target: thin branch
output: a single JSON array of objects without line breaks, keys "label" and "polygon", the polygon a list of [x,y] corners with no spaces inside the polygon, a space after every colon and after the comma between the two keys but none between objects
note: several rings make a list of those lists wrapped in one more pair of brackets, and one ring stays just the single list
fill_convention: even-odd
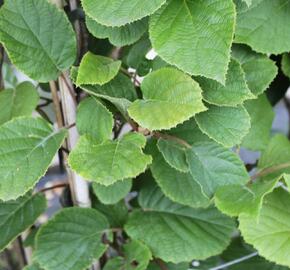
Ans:
[{"label": "thin branch", "polygon": [[50,81],[49,83],[51,91],[52,98],[54,106],[55,112],[58,128],[62,128],[64,124],[63,123],[62,113],[61,109],[60,102],[57,90],[57,87],[55,81]]},{"label": "thin branch", "polygon": [[211,268],[208,270],[219,270],[224,269],[230,266],[241,263],[242,262],[254,257],[258,255],[258,252],[253,252],[255,253],[252,253],[248,255],[242,257],[229,262],[216,267]]},{"label": "thin branch", "polygon": [[68,185],[67,181],[66,183],[63,183],[55,185],[50,187],[44,188],[38,191],[41,192],[43,193],[54,189],[67,187]]},{"label": "thin branch", "polygon": [[37,107],[36,110],[43,118],[51,124],[53,124],[53,123],[50,119],[48,115],[39,107]]},{"label": "thin branch", "polygon": [[74,123],[64,126],[64,128],[69,129],[70,129],[76,126],[76,123]]},{"label": "thin branch", "polygon": [[179,138],[171,135],[158,132],[157,133],[156,131],[151,134],[156,138],[162,138],[166,140],[169,140],[174,141],[186,147],[187,148],[191,148],[192,146],[186,142],[186,141]]},{"label": "thin branch", "polygon": [[121,72],[122,72],[130,78],[132,78],[132,74],[126,69],[122,67],[120,68]]},{"label": "thin branch", "polygon": [[71,85],[67,80],[67,78],[63,73],[60,75],[64,82],[72,98],[75,105],[77,105],[76,96],[75,92]]},{"label": "thin branch", "polygon": [[286,162],[288,163],[285,163],[277,165],[263,169],[257,173],[252,176],[250,182],[252,182],[258,178],[266,176],[272,173],[276,172],[280,170],[285,169],[290,167],[290,162]]}]

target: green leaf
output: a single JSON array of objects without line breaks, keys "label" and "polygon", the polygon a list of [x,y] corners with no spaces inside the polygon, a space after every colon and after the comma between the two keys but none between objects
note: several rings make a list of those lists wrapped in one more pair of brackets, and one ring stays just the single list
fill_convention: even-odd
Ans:
[{"label": "green leaf", "polygon": [[104,216],[94,209],[84,208],[68,208],[62,210],[58,213],[46,224],[41,227],[37,235],[36,244],[36,248],[33,256],[34,260],[40,264],[40,266],[47,270],[75,270],[86,269],[92,264],[94,259],[98,259],[103,254],[107,247],[101,243],[101,237],[105,230],[109,228],[108,222]]},{"label": "green leaf", "polygon": [[111,205],[106,205],[101,203],[97,201],[93,201],[93,208],[97,210],[102,213],[106,217],[109,222],[111,227],[114,228],[119,228],[123,227],[127,220],[128,216],[128,210],[124,200],[123,201],[119,201],[118,203]]},{"label": "green leaf", "polygon": [[[289,163],[290,157],[290,143],[286,136],[285,136],[281,134],[278,134],[271,138],[270,142],[267,147],[262,153],[262,154],[258,163],[258,168],[261,170],[268,168],[277,166],[282,164],[286,164]],[[263,178],[269,179],[273,179],[277,177],[279,177],[284,173],[290,173],[290,166],[289,164],[288,168],[283,168],[274,172],[270,173],[266,176]]]},{"label": "green leaf", "polygon": [[188,172],[189,170],[187,162],[185,153],[186,147],[182,145],[181,144],[171,140],[159,139],[157,144],[158,148],[158,150],[162,153],[163,157],[168,164],[173,168],[179,171],[184,172]]},{"label": "green leaf", "polygon": [[233,38],[235,19],[235,8],[232,1],[224,0],[219,1],[207,0],[186,1],[174,0],[169,0],[161,9],[151,16],[149,26],[150,37],[153,47],[161,58],[167,62],[176,66],[182,70],[192,75],[200,75],[225,83],[225,78],[230,58],[230,49]]},{"label": "green leaf", "polygon": [[248,182],[249,178],[248,174],[245,168],[243,163],[235,153],[214,142],[203,142],[194,144],[191,149],[187,149],[186,154],[187,161],[189,165],[190,172],[192,176],[201,186],[203,191],[206,195],[210,197],[214,194],[218,187],[230,184],[243,184]]},{"label": "green leaf", "polygon": [[215,204],[220,211],[230,216],[238,216],[243,213],[254,217],[258,217],[260,209],[261,209],[264,197],[269,193],[271,193],[277,184],[278,178],[273,181],[258,181],[248,186],[236,185],[230,185],[219,187],[215,195]]},{"label": "green leaf", "polygon": [[236,60],[232,59],[229,65],[229,69],[226,78],[225,86],[214,80],[198,77],[196,79],[200,85],[203,90],[203,98],[208,102],[212,104],[224,106],[235,106],[243,103],[245,100],[255,98],[255,97],[251,92],[248,87],[245,80],[245,75],[240,64]]},{"label": "green leaf", "polygon": [[260,54],[253,51],[248,47],[243,45],[234,45],[232,48],[232,57],[238,61],[242,66],[243,71],[244,71],[247,84],[252,93],[257,96],[264,92],[270,85],[270,84],[275,78],[278,72],[278,69],[274,61],[270,60],[266,55]]},{"label": "green leaf", "polygon": [[69,164],[73,170],[85,178],[103,185],[108,186],[120,180],[135,177],[144,171],[151,162],[151,157],[142,153],[142,148],[146,145],[146,140],[143,135],[136,133],[129,133],[122,138],[116,141],[107,141],[100,143],[86,136],[81,137],[76,147],[72,151],[69,156]]},{"label": "green leaf", "polygon": [[0,125],[10,120],[15,117],[22,116],[30,116],[38,104],[39,98],[37,91],[33,85],[29,82],[24,82],[20,84],[14,89],[7,89],[0,92],[0,105],[1,109],[0,120]]},{"label": "green leaf", "polygon": [[33,187],[40,178],[44,175],[52,160],[67,134],[67,130],[63,129],[55,132],[52,127],[44,120],[40,118],[31,118],[25,117],[23,118],[17,118],[6,123],[0,127],[0,199],[5,201],[15,199],[24,194]]},{"label": "green leaf", "polygon": [[146,270],[150,260],[152,256],[151,252],[148,247],[141,242],[135,240],[131,242],[124,245],[124,258],[120,257],[116,257],[106,263],[104,270]]},{"label": "green leaf", "polygon": [[[290,9],[290,2],[283,0],[262,0],[257,4],[250,7],[249,9],[238,11],[236,31],[235,34],[235,42],[250,45],[256,52],[278,54],[290,51],[290,36],[284,34],[288,31],[287,27],[290,23],[290,19],[289,15]],[[279,28],[279,32],[275,30]]]},{"label": "green leaf", "polygon": [[209,199],[206,197],[202,191],[200,184],[194,179],[190,173],[183,173],[172,168],[164,159],[162,155],[158,150],[156,146],[152,143],[147,146],[146,150],[152,155],[153,161],[150,167],[153,176],[157,183],[160,187],[163,193],[171,200],[175,202],[180,204],[185,205],[196,208],[197,207],[207,207],[210,203]]},{"label": "green leaf", "polygon": [[283,178],[286,183],[286,184],[289,190],[290,186],[290,174],[283,174]]},{"label": "green leaf", "polygon": [[128,2],[127,0],[82,0],[82,5],[87,15],[99,23],[106,26],[121,26],[141,19],[153,13],[161,7],[167,0],[152,0],[148,2],[141,0],[132,0]]},{"label": "green leaf", "polygon": [[250,127],[250,117],[249,115],[243,106],[231,107],[222,107],[211,105],[213,106],[209,106],[209,110],[201,113],[195,116],[196,121],[200,129],[207,135],[212,139],[221,144],[227,147],[231,147],[235,145],[239,145],[242,141],[242,140],[249,131]]},{"label": "green leaf", "polygon": [[100,24],[94,20],[89,17],[86,17],[86,24],[88,29],[90,33],[96,37],[101,39],[108,38],[111,43],[117,47],[121,47],[132,44],[139,40],[147,30],[148,26],[148,19],[146,18],[136,22],[126,25],[119,27],[110,27]]},{"label": "green leaf", "polygon": [[100,201],[105,204],[114,204],[118,202],[122,199],[130,192],[132,185],[132,180],[126,179],[122,181],[119,181],[109,186],[104,186],[100,184],[96,183],[93,183],[92,187],[93,187],[94,192]]},{"label": "green leaf", "polygon": [[102,142],[111,138],[114,121],[112,113],[99,101],[95,97],[90,97],[82,101],[78,107],[77,114],[76,125],[78,130],[81,135],[89,135],[93,138],[97,140],[98,142]]},{"label": "green leaf", "polygon": [[287,191],[280,189],[276,189],[275,191],[265,197],[263,205],[260,212],[260,215],[258,223],[253,217],[246,215],[241,215],[239,219],[241,233],[246,242],[254,246],[258,250],[259,254],[268,260],[276,263],[290,267],[290,260],[289,256],[290,248],[289,235],[290,225],[290,213],[289,208],[285,207],[290,204],[290,196]]},{"label": "green leaf", "polygon": [[74,62],[76,55],[76,40],[74,32],[64,12],[59,10],[56,6],[49,3],[45,0],[7,0],[0,10],[0,40],[4,45],[11,61],[16,67],[33,79],[38,81],[45,82],[56,79],[61,72],[68,69]]},{"label": "green leaf", "polygon": [[199,209],[195,209],[174,203],[165,197],[156,186],[151,185],[140,192],[139,202],[142,208],[147,211],[136,210],[131,213],[129,220],[125,227],[126,232],[134,239],[138,239],[148,245],[154,256],[162,259],[167,262],[171,262],[176,263],[190,261],[193,259],[203,259],[220,253],[229,243],[231,235],[234,229],[234,222],[229,218],[218,212],[215,208]]},{"label": "green leaf", "polygon": [[251,127],[248,134],[244,138],[242,142],[242,146],[255,151],[263,150],[268,144],[270,140],[270,134],[272,123],[274,119],[274,112],[271,105],[267,99],[266,95],[262,94],[258,99],[246,101],[244,105],[251,118]]},{"label": "green leaf", "polygon": [[14,201],[8,201],[6,202],[0,201],[0,232],[1,236],[0,241],[0,251],[1,251],[20,234],[31,226],[41,214],[45,211],[46,207],[46,202],[45,198],[42,194],[38,194],[31,196],[27,193],[25,196],[21,197]]},{"label": "green leaf", "polygon": [[141,85],[144,100],[137,100],[128,108],[129,115],[139,124],[144,128],[151,130],[169,129],[186,120],[198,113],[206,109],[202,102],[201,90],[198,84],[189,76],[173,68],[163,68],[151,73],[147,76],[146,76]]},{"label": "green leaf", "polygon": [[[188,269],[188,265],[190,264],[186,263],[182,263],[178,264],[166,263],[167,270],[183,270]],[[155,262],[154,261],[149,264],[149,268],[147,269],[154,270],[160,270],[160,266]]]},{"label": "green leaf", "polygon": [[[247,4],[248,8],[252,3],[252,0],[241,0],[243,1]],[[254,0],[254,1],[255,1],[256,0]]]},{"label": "green leaf", "polygon": [[[134,86],[128,77],[122,74],[118,74],[114,79],[107,83],[103,85],[79,85],[83,90],[88,93],[99,98],[106,100],[113,104],[123,115],[124,117],[128,119],[127,110],[133,100],[134,101],[137,97],[136,92]],[[71,77],[74,83],[75,83],[77,75],[77,68],[71,68]]]},{"label": "green leaf", "polygon": [[282,57],[281,67],[283,72],[286,76],[290,78],[290,54],[283,54]]},{"label": "green leaf", "polygon": [[121,61],[115,61],[110,58],[98,55],[94,55],[92,52],[87,52],[83,57],[80,64],[76,80],[76,84],[79,86],[83,84],[87,84],[92,85],[97,84],[102,85],[109,82],[111,80],[116,76],[121,66]]}]

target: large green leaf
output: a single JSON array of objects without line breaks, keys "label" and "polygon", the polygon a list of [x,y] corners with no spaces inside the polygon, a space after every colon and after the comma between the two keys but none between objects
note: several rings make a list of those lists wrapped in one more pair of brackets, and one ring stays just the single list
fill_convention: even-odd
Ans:
[{"label": "large green leaf", "polygon": [[190,261],[193,259],[203,259],[218,254],[229,244],[231,234],[234,229],[234,222],[230,219],[211,207],[207,209],[195,209],[174,203],[168,199],[163,195],[158,187],[151,185],[141,191],[139,201],[142,208],[147,211],[136,210],[130,215],[129,220],[125,227],[126,232],[134,239],[138,239],[148,245],[154,256],[158,257],[167,262],[179,263],[180,262]]},{"label": "large green leaf", "polygon": [[206,109],[202,102],[201,90],[198,84],[189,76],[173,68],[163,68],[151,73],[147,76],[145,78],[141,85],[144,100],[137,100],[128,108],[129,115],[139,124],[144,128],[151,130],[169,129],[175,126],[179,123],[181,123],[198,113]]},{"label": "large green leaf", "polygon": [[235,153],[214,142],[204,142],[200,143],[197,143],[192,146],[192,148],[186,151],[186,155],[187,161],[189,165],[191,175],[201,186],[203,191],[206,195],[210,197],[214,194],[218,187],[230,184],[243,184],[248,182],[249,178],[248,174],[245,168],[243,163]]},{"label": "large green leaf", "polygon": [[[258,163],[258,168],[261,170],[281,165],[281,164],[285,164],[289,163],[290,157],[290,143],[287,137],[281,134],[278,134],[271,138],[270,142],[262,153],[262,154]],[[290,173],[290,165],[286,167],[279,170],[275,170],[274,172],[270,173],[266,176],[265,177],[270,180],[277,178],[275,177],[279,177],[284,173]]]},{"label": "large green leaf", "polygon": [[17,118],[6,123],[0,127],[0,199],[5,200],[15,199],[24,194],[35,185],[38,180],[44,175],[58,149],[61,145],[67,133],[68,132],[64,129],[55,132],[47,122],[40,118]]},{"label": "large green leaf", "polygon": [[144,171],[151,162],[151,157],[142,153],[142,149],[146,143],[146,139],[143,135],[136,133],[129,133],[119,140],[113,141],[107,141],[100,143],[86,136],[81,137],[77,145],[69,155],[69,163],[72,169],[85,178],[107,186],[124,179],[135,177]]},{"label": "large green leaf", "polygon": [[98,55],[94,55],[92,52],[87,52],[83,57],[80,64],[76,80],[77,85],[87,84],[92,85],[97,84],[102,85],[108,82],[114,78],[117,74],[119,70],[121,65],[121,61],[115,61],[110,58]]},{"label": "large green leaf", "polygon": [[285,34],[288,30],[288,26],[290,23],[289,11],[290,13],[290,2],[283,0],[262,0],[257,4],[250,7],[249,9],[238,11],[236,32],[235,33],[235,42],[249,45],[257,52],[278,54],[290,51],[290,36]]},{"label": "large green leaf", "polygon": [[122,181],[119,181],[109,186],[104,186],[100,184],[96,183],[93,183],[92,187],[93,187],[94,192],[100,201],[105,204],[114,204],[121,200],[121,199],[125,198],[131,189],[132,185],[132,180],[130,179],[126,179]]},{"label": "large green leaf", "polygon": [[238,216],[242,213],[257,217],[261,208],[264,197],[269,193],[272,192],[279,178],[275,179],[277,180],[264,182],[265,181],[258,181],[248,186],[236,185],[229,185],[220,187],[215,194],[215,203],[219,210],[226,214],[230,216]]},{"label": "large green leaf", "polygon": [[105,230],[109,228],[108,222],[104,216],[96,210],[87,208],[68,208],[62,210],[58,213],[46,224],[41,227],[37,235],[36,242],[36,248],[33,256],[34,260],[40,264],[45,270],[74,270],[87,269],[92,263],[94,259],[98,259],[104,252],[106,250],[106,246],[102,244],[101,237]]},{"label": "large green leaf", "polygon": [[1,109],[0,118],[0,125],[10,120],[15,117],[20,116],[30,116],[38,104],[39,98],[37,91],[33,85],[29,82],[24,82],[20,84],[14,89],[7,89],[0,92],[0,105]]},{"label": "large green leaf", "polygon": [[29,265],[22,269],[25,270],[44,270],[42,269],[41,269],[37,263],[32,263],[34,264]]},{"label": "large green leaf", "polygon": [[150,2],[145,1],[141,0],[133,0],[129,1],[125,0],[82,0],[82,5],[87,15],[99,23],[106,26],[121,26],[141,19],[153,13],[163,5],[167,0],[150,0]]},{"label": "large green leaf", "polygon": [[246,215],[240,215],[239,222],[240,220],[240,228],[242,235],[247,243],[251,244],[258,250],[259,254],[267,259],[276,263],[290,267],[290,256],[289,258],[290,246],[289,234],[290,228],[290,212],[288,206],[290,203],[290,196],[288,192],[282,189],[276,189],[275,191],[265,197],[260,213],[259,221],[257,223],[254,217]]},{"label": "large green leaf", "polygon": [[209,106],[209,110],[201,113],[195,116],[198,125],[201,130],[212,139],[225,146],[230,147],[240,144],[245,136],[249,132],[250,126],[250,117],[249,115],[243,106],[231,107],[222,107],[211,105],[213,106]]},{"label": "large green leaf", "polygon": [[194,179],[190,173],[183,173],[172,168],[164,159],[162,155],[154,144],[150,143],[146,150],[152,155],[153,159],[152,165],[150,167],[153,176],[159,186],[164,194],[173,201],[180,204],[185,205],[196,208],[197,207],[207,207],[210,203],[209,199],[206,197],[202,191],[200,184]]},{"label": "large green leaf", "polygon": [[214,80],[208,79],[201,77],[196,78],[200,85],[203,90],[203,96],[206,101],[212,104],[224,106],[235,106],[243,103],[245,100],[254,98],[254,96],[249,89],[245,79],[245,75],[240,64],[236,60],[232,59],[229,65],[229,69],[226,78],[225,86]]},{"label": "large green leaf", "polygon": [[94,20],[89,17],[86,17],[86,23],[87,27],[91,34],[98,38],[105,39],[103,38],[108,38],[111,43],[116,46],[121,47],[132,44],[139,40],[146,31],[148,26],[148,19],[146,18],[136,22],[126,25],[119,27],[110,27],[100,24]]},{"label": "large green leaf", "polygon": [[20,234],[31,226],[41,214],[45,211],[46,205],[46,201],[44,195],[38,194],[31,196],[27,193],[26,195],[17,199],[18,200],[4,202],[0,201],[0,232],[1,236],[0,241],[0,251],[2,250],[12,241]]},{"label": "large green leaf", "polygon": [[148,247],[141,242],[135,240],[129,243],[128,243],[123,246],[124,250],[124,258],[122,257],[116,257],[106,263],[104,270],[145,270],[149,269],[147,267],[152,256],[151,252]]},{"label": "large green leaf", "polygon": [[198,0],[192,1],[186,0],[182,1],[178,0],[169,0],[165,5],[150,18],[150,37],[153,47],[162,58],[169,63],[174,65],[186,72],[193,75],[201,75],[218,81],[224,84],[228,66],[230,59],[230,49],[233,37],[235,20],[235,8],[232,1],[224,0],[217,1],[213,0]]},{"label": "large green leaf", "polygon": [[44,82],[56,79],[61,72],[68,69],[74,62],[76,55],[76,40],[74,32],[64,12],[60,11],[56,6],[49,3],[45,0],[7,0],[0,10],[0,41],[4,44],[10,59],[16,67],[35,80]]},{"label": "large green leaf", "polygon": [[95,97],[91,97],[82,101],[78,107],[77,114],[76,125],[78,130],[81,135],[85,135],[85,134],[89,135],[93,138],[100,142],[102,142],[111,138],[114,121],[112,113],[99,101]]},{"label": "large green leaf", "polygon": [[242,66],[242,68],[245,74],[246,81],[252,93],[257,96],[264,92],[270,85],[270,84],[274,79],[278,73],[278,69],[274,61],[270,60],[267,56],[253,51],[249,47],[242,45],[234,45],[232,48],[232,57],[238,61]]},{"label": "large green leaf", "polygon": [[270,133],[272,125],[274,118],[274,113],[272,107],[267,99],[266,95],[261,95],[258,99],[246,101],[244,105],[251,118],[251,127],[248,134],[244,138],[242,142],[242,146],[247,148],[251,150],[256,150],[256,151],[265,149],[270,140]]}]

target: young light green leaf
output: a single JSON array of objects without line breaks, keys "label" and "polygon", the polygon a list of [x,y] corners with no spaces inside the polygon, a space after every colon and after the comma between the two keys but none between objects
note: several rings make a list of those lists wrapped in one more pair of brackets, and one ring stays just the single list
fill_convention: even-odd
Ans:
[{"label": "young light green leaf", "polygon": [[[289,161],[290,159],[290,143],[286,136],[285,136],[281,134],[278,134],[271,138],[270,142],[267,146],[267,148],[263,151],[258,163],[258,168],[261,170],[277,166],[281,166],[280,165],[285,163],[286,167],[276,170],[264,177],[265,178],[271,180],[277,177],[279,177],[284,173],[290,173],[290,165]],[[289,165],[289,167],[287,164],[289,163]]]},{"label": "young light green leaf", "polygon": [[24,194],[33,187],[36,183],[45,173],[52,160],[67,134],[67,130],[63,129],[55,132],[50,125],[44,120],[40,118],[31,118],[25,117],[23,118],[17,118],[6,123],[0,127],[0,199],[5,201],[15,199]]},{"label": "young light green leaf", "polygon": [[90,33],[96,37],[101,39],[108,38],[110,42],[114,45],[118,47],[122,47],[127,45],[131,45],[140,39],[146,31],[148,27],[148,19],[146,18],[136,22],[126,25],[119,27],[110,27],[100,24],[94,20],[89,17],[86,17],[86,24],[88,29]]},{"label": "young light green leaf", "polygon": [[37,194],[32,196],[29,194],[27,194],[22,197],[18,198],[17,200],[4,202],[0,200],[0,232],[1,236],[0,241],[0,251],[2,250],[20,234],[31,226],[41,214],[45,211],[46,207],[46,202],[45,197],[41,194]]},{"label": "young light green leaf", "polygon": [[109,186],[104,186],[100,184],[96,183],[93,183],[92,187],[93,187],[94,192],[100,201],[105,204],[114,204],[118,202],[122,199],[126,197],[126,195],[130,192],[132,185],[132,180],[130,179],[126,179],[122,181],[119,181]]},{"label": "young light green leaf", "polygon": [[235,8],[232,1],[224,0],[219,1],[207,0],[200,0],[192,1],[186,0],[182,1],[178,0],[169,0],[161,9],[151,16],[149,26],[150,37],[153,47],[160,56],[167,62],[176,66],[182,70],[192,75],[201,75],[218,81],[224,84],[227,70],[230,59],[230,49],[233,38],[235,19]]},{"label": "young light green leaf", "polygon": [[288,188],[289,190],[290,188],[290,174],[283,174],[283,178]]},{"label": "young light green leaf", "polygon": [[263,93],[270,85],[270,84],[275,78],[278,72],[278,69],[274,62],[265,55],[252,51],[249,47],[242,45],[234,45],[232,48],[232,57],[238,61],[242,66],[243,71],[244,71],[247,84],[252,93],[257,96]]},{"label": "young light green leaf", "polygon": [[33,112],[37,105],[39,100],[39,96],[36,89],[35,89],[34,85],[29,82],[23,82],[18,85],[15,89],[7,89],[0,92],[0,106],[1,110],[0,117],[0,125],[10,120],[15,117],[22,116],[31,116],[32,112]]},{"label": "young light green leaf", "polygon": [[90,97],[82,101],[78,107],[77,114],[76,125],[78,130],[81,135],[89,135],[100,143],[106,140],[111,139],[114,122],[113,116],[111,112],[99,101],[94,97]]},{"label": "young light green leaf", "polygon": [[225,85],[223,85],[217,81],[200,77],[195,78],[200,85],[203,90],[203,98],[208,102],[212,104],[223,106],[235,106],[243,103],[245,100],[255,98],[249,89],[245,79],[245,75],[240,64],[236,60],[232,59],[229,65],[229,69],[227,74],[226,79]]},{"label": "young light green leaf", "polygon": [[[283,0],[261,0],[258,5],[253,5],[248,9],[240,11],[238,9],[237,23],[235,35],[235,42],[250,45],[256,52],[278,54],[290,51],[290,36],[285,36],[284,32],[287,32],[287,27],[290,23],[290,18],[288,15],[290,11],[290,2]],[[275,30],[279,28],[279,32]]]},{"label": "young light green leaf", "polygon": [[274,113],[272,107],[267,99],[266,95],[262,94],[264,95],[259,96],[258,99],[246,101],[244,105],[251,118],[251,127],[248,134],[244,138],[242,142],[242,146],[247,148],[251,150],[257,151],[265,149],[268,144],[270,140],[270,133],[272,125],[274,118]]},{"label": "young light green leaf", "polygon": [[262,206],[263,200],[266,195],[272,192],[276,185],[279,178],[274,179],[276,180],[270,181],[259,181],[252,184],[248,186],[236,185],[231,185],[223,186],[219,187],[215,194],[215,204],[220,211],[230,216],[238,216],[241,214],[245,214],[250,215],[257,218],[260,210]]},{"label": "young light green leaf", "polygon": [[187,149],[186,153],[186,157],[192,177],[201,185],[203,191],[208,197],[212,197],[218,187],[230,184],[244,184],[249,181],[249,176],[245,168],[243,163],[235,153],[214,142],[203,142],[194,144],[191,149]]},{"label": "young light green leaf", "polygon": [[106,186],[108,186],[120,180],[135,177],[144,171],[151,162],[151,157],[142,153],[142,149],[146,143],[146,139],[143,135],[136,133],[129,133],[119,140],[113,141],[107,141],[100,143],[86,136],[81,137],[76,147],[72,151],[69,156],[69,164],[73,170],[85,178]]},{"label": "young light green leaf", "polygon": [[104,216],[96,210],[88,208],[68,208],[62,210],[58,213],[46,224],[41,227],[37,235],[36,242],[36,248],[33,257],[37,263],[46,270],[74,270],[87,269],[92,263],[94,259],[98,259],[106,250],[106,246],[102,244],[101,237],[105,230],[109,228],[108,222]]},{"label": "young light green leaf", "polygon": [[151,185],[141,191],[139,201],[142,208],[147,211],[136,210],[131,213],[129,220],[125,227],[126,232],[134,239],[139,239],[149,246],[154,256],[158,257],[167,262],[179,263],[189,261],[193,259],[204,259],[219,253],[229,244],[231,235],[234,229],[234,221],[225,216],[212,207],[205,209],[195,209],[174,203],[164,196],[158,187]]},{"label": "young light green leaf", "polygon": [[8,54],[10,59],[16,67],[33,79],[38,81],[45,82],[56,79],[61,72],[68,69],[74,62],[76,55],[76,40],[74,32],[64,12],[59,10],[56,6],[49,3],[45,0],[7,0],[2,7],[0,13],[0,40],[4,45]]},{"label": "young light green leaf", "polygon": [[152,165],[150,167],[153,176],[159,186],[164,194],[173,201],[180,204],[189,206],[194,208],[201,207],[207,207],[210,203],[209,199],[206,197],[202,191],[200,184],[192,177],[190,173],[183,173],[172,168],[164,159],[162,155],[158,150],[156,146],[152,142],[146,146],[146,150],[152,155],[153,159]]},{"label": "young light green leaf", "polygon": [[177,142],[163,139],[159,139],[157,145],[160,152],[162,153],[163,157],[168,164],[175,169],[182,172],[188,172],[189,170],[187,162],[185,153],[186,147]]},{"label": "young light green leaf", "polygon": [[226,147],[231,147],[240,144],[245,136],[249,131],[250,127],[250,117],[249,115],[243,106],[231,107],[222,107],[211,105],[213,106],[209,106],[209,110],[201,113],[195,116],[196,121],[200,129],[207,135],[212,139]]},{"label": "young light green leaf", "polygon": [[105,26],[115,26],[119,27],[139,20],[153,13],[161,7],[167,0],[152,0],[149,2],[141,0],[132,0],[128,2],[127,0],[82,0],[82,5],[87,15],[99,23]]},{"label": "young light green leaf", "polygon": [[102,85],[112,80],[117,74],[119,70],[121,65],[121,61],[115,61],[110,58],[98,55],[94,55],[93,53],[87,52],[83,57],[80,64],[77,75],[76,82],[77,85],[87,84],[92,85],[97,84]]},{"label": "young light green leaf", "polygon": [[163,68],[149,74],[145,78],[141,85],[144,100],[137,100],[128,108],[129,115],[139,124],[144,128],[151,130],[169,129],[188,119],[197,113],[198,113],[207,109],[202,102],[201,90],[199,86],[191,77],[176,69],[172,68]]},{"label": "young light green leaf", "polygon": [[290,245],[289,235],[290,227],[290,213],[289,208],[285,207],[290,204],[290,196],[288,192],[282,189],[276,189],[275,191],[265,197],[260,213],[259,222],[256,221],[255,218],[244,214],[239,216],[240,227],[239,225],[242,235],[246,242],[254,246],[258,251],[260,255],[273,262],[290,267],[290,257],[289,259]]}]

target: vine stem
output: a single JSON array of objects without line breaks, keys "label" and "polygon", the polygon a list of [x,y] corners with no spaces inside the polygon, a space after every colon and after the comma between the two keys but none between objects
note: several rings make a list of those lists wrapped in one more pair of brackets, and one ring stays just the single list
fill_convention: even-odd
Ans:
[{"label": "vine stem", "polygon": [[156,138],[162,138],[166,140],[169,140],[174,141],[186,147],[187,148],[192,148],[192,146],[186,142],[186,141],[179,138],[171,135],[158,132],[157,133],[156,131],[151,134]]},{"label": "vine stem", "polygon": [[282,169],[285,169],[290,167],[290,162],[286,162],[288,163],[284,163],[270,167],[263,169],[257,173],[252,176],[250,182],[252,182],[258,178],[262,177],[267,175],[278,171]]},{"label": "vine stem", "polygon": [[155,261],[160,268],[162,270],[168,270],[167,266],[165,264],[162,260],[158,259],[155,259]]},{"label": "vine stem", "polygon": [[234,260],[224,264],[220,265],[216,267],[211,268],[208,270],[218,270],[225,269],[225,268],[242,262],[254,257],[258,255],[258,252],[255,252],[250,254]]}]

